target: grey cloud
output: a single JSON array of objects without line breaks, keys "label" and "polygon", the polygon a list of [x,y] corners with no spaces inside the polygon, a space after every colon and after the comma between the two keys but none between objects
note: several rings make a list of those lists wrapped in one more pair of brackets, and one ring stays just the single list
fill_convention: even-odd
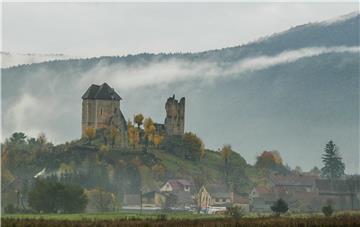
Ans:
[{"label": "grey cloud", "polygon": [[233,64],[222,67],[222,63],[217,62],[199,61],[193,62],[178,60],[172,60],[154,63],[143,67],[131,67],[122,64],[110,65],[104,65],[101,63],[94,69],[84,74],[78,82],[78,87],[82,89],[84,84],[97,83],[101,83],[105,78],[115,86],[123,90],[131,90],[135,88],[147,86],[162,86],[177,82],[192,80],[196,79],[204,83],[208,83],[219,78],[228,77],[234,77],[245,76],[247,72],[261,70],[278,65],[293,62],[302,58],[316,56],[329,53],[340,53],[345,52],[356,53],[360,51],[360,47],[356,46],[353,47],[339,46],[333,47],[321,47],[305,48],[286,51],[274,56],[269,56],[263,55],[252,58],[243,59]]}]

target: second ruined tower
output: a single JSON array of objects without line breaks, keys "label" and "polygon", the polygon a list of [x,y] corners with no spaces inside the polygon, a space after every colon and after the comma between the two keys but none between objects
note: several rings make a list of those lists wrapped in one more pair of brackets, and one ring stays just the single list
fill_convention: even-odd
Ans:
[{"label": "second ruined tower", "polygon": [[182,135],[184,134],[185,110],[185,99],[183,96],[179,101],[175,99],[175,95],[171,96],[173,97],[168,98],[165,107],[166,111],[165,126],[165,130],[167,135]]}]

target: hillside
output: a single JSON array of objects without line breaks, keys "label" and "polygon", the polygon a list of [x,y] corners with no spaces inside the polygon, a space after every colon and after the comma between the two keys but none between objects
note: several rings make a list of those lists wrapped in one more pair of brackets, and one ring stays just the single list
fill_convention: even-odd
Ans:
[{"label": "hillside", "polygon": [[[167,179],[186,179],[192,181],[197,188],[204,184],[213,183],[227,184],[238,193],[249,193],[254,185],[262,182],[263,172],[250,165],[236,152],[231,152],[226,166],[223,158],[219,152],[206,150],[205,155],[198,160],[189,159],[182,157],[182,153],[175,153],[167,148],[165,142],[161,143],[160,147],[139,145],[135,148],[124,146],[106,146],[102,137],[98,136],[91,142],[86,138],[54,146],[53,144],[46,142],[46,137],[32,138],[26,138],[24,134],[18,133],[9,138],[2,146],[2,197],[7,204],[17,204],[16,189],[21,192],[26,202],[28,193],[35,183],[35,176],[50,179],[56,179],[62,182],[80,185],[87,190],[94,190],[101,189],[114,195],[121,205],[124,194],[135,194],[141,192],[157,191]],[[225,177],[225,170],[229,171]],[[194,192],[199,189],[193,188]],[[175,138],[167,138],[172,140]]]},{"label": "hillside", "polygon": [[322,147],[329,139],[333,139],[339,146],[349,172],[358,171],[358,115],[359,99],[358,95],[359,51],[359,13],[345,19],[332,22],[324,22],[301,25],[245,45],[198,53],[154,54],[147,54],[58,61],[20,66],[2,70],[2,82],[3,136],[7,137],[16,131],[24,131],[30,135],[35,136],[43,130],[52,142],[59,143],[80,137],[80,97],[89,84],[107,82],[117,90],[123,99],[121,107],[126,118],[131,118],[134,113],[142,113],[162,123],[164,117],[164,104],[166,99],[174,93],[178,96],[186,96],[186,130],[194,132],[202,138],[208,149],[215,150],[228,142],[250,163],[254,162],[256,155],[265,150],[278,149],[291,166],[299,165],[308,170],[315,165],[320,166]]}]

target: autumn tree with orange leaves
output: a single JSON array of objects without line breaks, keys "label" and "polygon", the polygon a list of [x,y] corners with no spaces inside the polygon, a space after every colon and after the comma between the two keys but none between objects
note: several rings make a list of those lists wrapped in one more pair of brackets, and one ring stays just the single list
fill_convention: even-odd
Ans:
[{"label": "autumn tree with orange leaves", "polygon": [[287,168],[283,165],[283,161],[278,151],[274,150],[275,151],[263,151],[258,157],[257,155],[257,160],[255,166],[262,169],[276,171],[284,173],[290,171],[286,169]]},{"label": "autumn tree with orange leaves", "polygon": [[85,127],[84,134],[85,136],[88,140],[89,144],[91,144],[91,141],[95,138],[96,134],[96,129],[93,127],[87,127],[86,129]]},{"label": "autumn tree with orange leaves", "polygon": [[139,145],[140,139],[140,134],[138,128],[134,127],[134,125],[130,122],[132,121],[128,121],[128,134],[129,144],[133,146],[133,148],[135,148]]},{"label": "autumn tree with orange leaves", "polygon": [[156,130],[156,128],[152,119],[150,118],[146,118],[144,121],[144,129],[146,142],[147,144],[150,143],[154,143],[154,137]]}]

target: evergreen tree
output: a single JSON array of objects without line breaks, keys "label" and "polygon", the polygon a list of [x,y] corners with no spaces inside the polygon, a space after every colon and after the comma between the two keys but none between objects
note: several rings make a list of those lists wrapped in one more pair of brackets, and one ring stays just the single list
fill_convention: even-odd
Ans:
[{"label": "evergreen tree", "polygon": [[276,201],[275,202],[271,207],[271,210],[278,216],[280,216],[281,213],[285,213],[287,212],[289,208],[288,209],[288,204],[282,199],[281,198]]},{"label": "evergreen tree", "polygon": [[338,149],[338,148],[333,141],[329,141],[326,145],[325,150],[325,154],[323,154],[322,159],[323,164],[324,162],[324,167],[321,169],[322,175],[326,177],[331,179],[338,178],[344,175],[345,165],[342,161],[342,159],[339,154]]},{"label": "evergreen tree", "polygon": [[29,193],[28,198],[29,206],[36,211],[40,212],[51,213],[63,212],[68,213],[78,213],[84,211],[88,200],[84,192],[83,188],[77,185],[65,184],[59,182],[55,182],[47,180],[37,180],[33,189]]}]

